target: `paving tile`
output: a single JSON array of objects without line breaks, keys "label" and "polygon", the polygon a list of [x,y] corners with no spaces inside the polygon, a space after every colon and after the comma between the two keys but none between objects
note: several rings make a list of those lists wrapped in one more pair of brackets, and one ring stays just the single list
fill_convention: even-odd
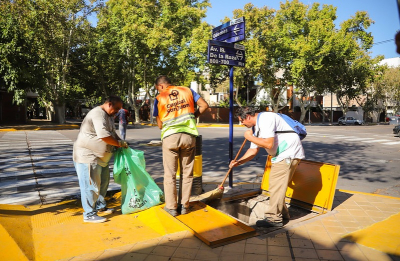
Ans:
[{"label": "paving tile", "polygon": [[387,254],[362,245],[358,245],[358,246],[363,254],[366,256],[369,261],[378,261],[376,260],[383,261],[392,261],[392,260]]},{"label": "paving tile", "polygon": [[140,253],[150,254],[156,246],[156,245],[143,244],[142,245],[140,241],[139,243],[135,244],[129,251],[129,252],[133,252]]},{"label": "paving tile", "polygon": [[237,243],[230,244],[223,246],[222,251],[223,254],[230,253],[239,253],[244,254],[246,244],[241,241],[239,242],[235,242]]},{"label": "paving tile", "polygon": [[317,259],[318,257],[316,250],[312,249],[296,248],[292,248],[293,252],[296,259],[299,258],[312,258]]},{"label": "paving tile", "polygon": [[175,258],[183,258],[193,260],[196,256],[198,250],[191,248],[183,248],[181,247],[177,249],[176,250],[172,257]]},{"label": "paving tile", "polygon": [[262,255],[260,254],[245,254],[244,256],[244,260],[247,261],[247,260],[256,261],[266,261],[268,257],[267,254]]},{"label": "paving tile", "polygon": [[347,211],[350,211],[348,212],[355,210],[363,210],[361,206],[355,205],[351,205],[346,207]]},{"label": "paving tile", "polygon": [[269,255],[267,260],[270,261],[293,261],[292,257],[290,256],[291,257],[275,256],[271,256]]},{"label": "paving tile", "polygon": [[[210,249],[218,251],[222,251],[223,247],[224,246],[216,247],[217,248],[212,248],[209,246],[203,243],[200,247],[200,249],[206,250],[210,250]],[[235,244],[234,242],[233,244]]]},{"label": "paving tile", "polygon": [[242,254],[221,254],[218,260],[221,261],[246,261],[248,260],[244,260],[244,255]]},{"label": "paving tile", "polygon": [[246,239],[246,244],[252,244],[263,245],[267,245],[267,238],[261,239],[263,238],[255,237],[251,237],[253,238]]},{"label": "paving tile", "polygon": [[194,259],[180,258],[173,257],[168,260],[172,261],[191,261]]},{"label": "paving tile", "polygon": [[334,216],[338,216],[345,215],[349,216],[350,214],[350,213],[347,208],[342,208],[344,209],[340,209]]},{"label": "paving tile", "polygon": [[296,261],[319,261],[319,259],[315,259],[301,258],[296,258]]},{"label": "paving tile", "polygon": [[374,219],[377,217],[382,218],[386,218],[390,216],[390,214],[379,211],[372,211],[366,210],[368,211],[365,211],[368,215]]},{"label": "paving tile", "polygon": [[339,222],[335,217],[335,220],[324,220],[322,221],[324,226],[341,226],[340,220]]},{"label": "paving tile", "polygon": [[310,240],[311,239],[318,238],[329,238],[329,234],[324,227],[324,230],[318,231],[308,231],[309,235]]},{"label": "paving tile", "polygon": [[179,246],[184,238],[186,233],[173,233],[175,234],[164,235],[166,236],[162,237],[158,244],[160,245],[169,246]]},{"label": "paving tile", "polygon": [[292,247],[303,248],[314,248],[313,244],[311,240],[312,239],[291,239],[290,242]]},{"label": "paving tile", "polygon": [[318,250],[318,249],[333,250],[337,250],[337,248],[335,244],[331,239],[330,236],[329,238],[321,239],[318,240],[318,239],[313,240],[313,244],[315,249]]},{"label": "paving tile", "polygon": [[98,252],[94,252],[85,254],[71,258],[68,259],[71,261],[84,261],[95,260],[101,255],[105,252],[103,251],[96,251]]},{"label": "paving tile", "polygon": [[333,250],[316,250],[319,258],[321,260],[344,260],[341,255],[339,251]]},{"label": "paving tile", "polygon": [[326,226],[325,228],[329,235],[330,234],[343,234],[347,232],[347,230],[343,227],[342,226],[338,227],[335,226],[335,227]]},{"label": "paving tile", "polygon": [[133,248],[131,247],[134,247],[136,243],[135,244],[131,244],[117,247],[111,249],[116,250],[118,250],[126,252],[131,251],[129,250]]},{"label": "paving tile", "polygon": [[356,229],[360,228],[360,226],[358,222],[356,221],[341,221],[342,226],[345,228],[349,228]]},{"label": "paving tile", "polygon": [[370,201],[357,201],[357,204],[360,206],[373,206]]},{"label": "paving tile", "polygon": [[354,221],[356,220],[354,216],[350,215],[337,215],[337,220],[341,222],[342,221]]},{"label": "paving tile", "polygon": [[345,244],[341,246],[341,248],[340,252],[345,261],[362,260],[367,260],[366,256],[363,253],[360,249],[357,244],[353,243],[354,244]]},{"label": "paving tile", "polygon": [[324,226],[321,222],[321,225],[317,225],[310,223],[312,224],[307,224],[306,227],[308,231],[322,231],[324,230]]},{"label": "paving tile", "polygon": [[150,255],[144,260],[147,261],[169,261],[171,260],[170,257],[164,256]]},{"label": "paving tile", "polygon": [[152,250],[150,254],[153,255],[166,256],[171,257],[177,249],[177,247],[171,246],[166,246],[160,245],[158,246],[157,246]]},{"label": "paving tile", "polygon": [[360,221],[358,222],[361,228],[364,228],[369,226],[377,222],[371,219],[371,221]]},{"label": "paving tile", "polygon": [[133,253],[128,253],[123,256],[120,260],[121,261],[144,261],[148,256],[148,254],[143,253],[139,253],[131,252]]},{"label": "paving tile", "polygon": [[179,247],[188,248],[196,249],[200,248],[200,247],[203,243],[202,241],[194,237],[192,238],[184,238],[179,246]]},{"label": "paving tile", "polygon": [[373,221],[373,219],[369,216],[356,216],[355,218],[357,222],[364,221]]},{"label": "paving tile", "polygon": [[111,249],[107,249],[109,250],[105,250],[97,259],[107,261],[118,261],[128,252],[124,251],[117,250]]},{"label": "paving tile", "polygon": [[267,249],[268,249],[268,252],[267,252],[269,256],[274,256],[287,257],[291,257],[291,252],[289,247],[283,246],[279,246],[269,245]]},{"label": "paving tile", "polygon": [[[293,232],[293,233],[290,237],[290,238],[299,239],[309,239],[310,237],[309,233],[308,232],[308,228],[304,227],[302,229],[298,229],[296,228]],[[314,231],[313,229],[312,231]]]},{"label": "paving tile", "polygon": [[272,238],[268,238],[268,246],[289,246],[289,245],[288,241],[286,237],[282,238],[284,237],[270,237]]},{"label": "paving tile", "polygon": [[215,249],[211,249],[211,248],[207,250],[205,249],[199,249],[196,255],[195,259],[202,260],[218,260],[220,253],[221,255],[222,248],[218,248],[217,250]]},{"label": "paving tile", "polygon": [[264,245],[260,245],[246,244],[244,253],[247,254],[267,254],[267,248],[266,244]]}]

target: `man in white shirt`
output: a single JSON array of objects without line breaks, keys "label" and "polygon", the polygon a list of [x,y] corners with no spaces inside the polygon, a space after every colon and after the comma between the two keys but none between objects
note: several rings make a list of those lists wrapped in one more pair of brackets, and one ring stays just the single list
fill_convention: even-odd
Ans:
[{"label": "man in white shirt", "polygon": [[290,132],[292,129],[281,116],[273,112],[255,113],[254,109],[249,107],[243,107],[238,110],[236,114],[240,122],[247,127],[254,129],[245,131],[244,137],[251,142],[251,146],[239,160],[231,162],[230,167],[235,167],[249,161],[255,157],[260,148],[264,148],[272,157],[271,164],[272,162],[269,181],[269,191],[270,193],[269,206],[265,213],[265,219],[257,221],[256,225],[262,227],[283,227],[283,219],[290,219],[289,213],[285,203],[285,196],[287,188],[300,161],[305,158],[303,147],[298,134],[294,132]]}]

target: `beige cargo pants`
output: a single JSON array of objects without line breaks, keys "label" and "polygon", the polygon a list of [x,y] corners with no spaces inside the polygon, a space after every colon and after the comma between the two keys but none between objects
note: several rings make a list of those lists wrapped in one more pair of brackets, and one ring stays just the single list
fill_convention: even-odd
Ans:
[{"label": "beige cargo pants", "polygon": [[176,175],[178,164],[178,158],[181,172],[180,175],[180,189],[181,195],[179,195],[181,200],[180,204],[182,204],[185,208],[189,207],[189,201],[191,193],[193,178],[193,172],[195,153],[196,138],[194,136],[184,133],[177,133],[164,138],[162,144],[163,157],[164,175],[164,190],[166,207],[169,209],[177,209]]},{"label": "beige cargo pants", "polygon": [[288,185],[291,181],[294,173],[297,167],[301,160],[299,159],[285,159],[279,162],[271,164],[271,169],[269,179],[269,190],[270,194],[269,205],[265,213],[265,218],[273,222],[281,222],[285,219],[290,219],[289,212],[285,203],[285,197]]}]

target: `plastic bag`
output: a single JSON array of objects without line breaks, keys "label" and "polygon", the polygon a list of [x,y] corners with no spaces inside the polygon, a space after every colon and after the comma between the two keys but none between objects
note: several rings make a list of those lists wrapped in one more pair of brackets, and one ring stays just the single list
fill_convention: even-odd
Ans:
[{"label": "plastic bag", "polygon": [[122,148],[118,148],[114,154],[114,165],[113,172],[115,182],[121,185],[121,191],[122,199],[121,210],[123,214],[134,213],[146,209],[164,202],[164,195],[162,191],[146,171],[145,168],[144,151],[136,150],[129,148],[126,149]]}]

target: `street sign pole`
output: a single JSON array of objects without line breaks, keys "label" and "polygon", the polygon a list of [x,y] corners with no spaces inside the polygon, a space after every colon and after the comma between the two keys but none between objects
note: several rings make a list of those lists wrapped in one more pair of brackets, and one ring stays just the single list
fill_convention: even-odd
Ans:
[{"label": "street sign pole", "polygon": [[[245,40],[245,17],[240,17],[217,27],[212,30],[212,36],[213,40],[209,40],[208,49],[208,61],[210,64],[225,65],[229,66],[230,91],[229,96],[229,100],[230,104],[229,109],[229,165],[233,158],[233,103],[234,105],[233,96],[233,78],[234,66],[245,67],[245,46],[235,43],[237,42]],[[233,170],[231,170],[229,176],[229,188],[233,188]]]},{"label": "street sign pole", "polygon": [[[230,91],[229,100],[230,104],[229,111],[229,165],[233,158],[233,77],[234,67],[230,65],[229,79],[230,77]],[[232,169],[229,175],[229,188],[233,188],[233,169]]]}]

